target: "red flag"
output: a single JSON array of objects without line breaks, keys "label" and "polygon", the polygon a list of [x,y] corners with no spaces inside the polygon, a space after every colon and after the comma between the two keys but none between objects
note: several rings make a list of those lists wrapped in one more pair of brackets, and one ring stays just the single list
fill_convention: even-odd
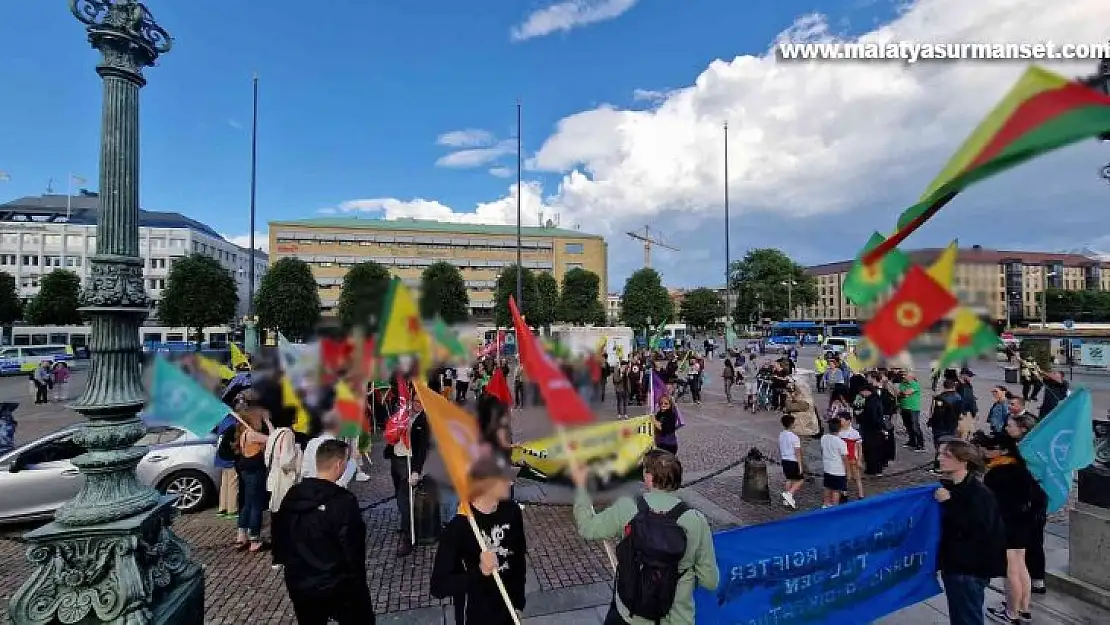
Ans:
[{"label": "red flag", "polygon": [[495,397],[502,403],[510,407],[514,401],[506,378],[502,368],[498,366],[486,387],[486,392]]},{"label": "red flag", "polygon": [[398,374],[396,378],[398,390],[398,407],[394,414],[390,417],[385,426],[384,437],[387,444],[394,445],[399,442],[410,448],[409,429],[410,410],[409,405],[411,400],[408,385],[408,381]]},{"label": "red flag", "polygon": [[320,342],[320,353],[321,379],[325,384],[331,384],[337,377],[339,371],[345,369],[349,363],[353,350],[353,345],[345,339],[335,339],[323,338]]},{"label": "red flag", "polygon": [[934,279],[921,266],[914,266],[906,274],[902,283],[892,298],[884,304],[864,327],[864,333],[885,357],[893,357],[902,351],[912,340],[930,327],[958,305],[957,298]]},{"label": "red flag", "polygon": [[552,421],[560,425],[579,425],[591,423],[595,420],[595,416],[556,364],[541,347],[521,316],[514,297],[510,296],[509,304],[513,319],[521,363],[529,379],[538,385],[549,415]]}]

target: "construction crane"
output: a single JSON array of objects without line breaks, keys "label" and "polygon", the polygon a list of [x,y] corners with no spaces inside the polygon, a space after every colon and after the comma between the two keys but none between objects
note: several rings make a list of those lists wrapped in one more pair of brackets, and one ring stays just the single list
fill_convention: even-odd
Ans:
[{"label": "construction crane", "polygon": [[653,237],[649,226],[645,225],[642,231],[633,231],[627,232],[627,235],[633,239],[638,240],[643,242],[644,250],[644,268],[651,268],[651,251],[653,246],[657,246],[666,249],[679,252],[678,248],[663,243],[660,237]]}]

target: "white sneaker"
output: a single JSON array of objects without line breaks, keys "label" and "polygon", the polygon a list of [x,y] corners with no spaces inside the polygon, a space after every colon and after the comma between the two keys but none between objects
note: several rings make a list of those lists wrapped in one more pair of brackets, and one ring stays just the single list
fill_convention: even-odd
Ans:
[{"label": "white sneaker", "polygon": [[370,480],[370,476],[360,470],[356,474],[356,481],[361,482],[365,482]]},{"label": "white sneaker", "polygon": [[796,509],[796,502],[792,494],[784,491],[782,494],[782,498],[785,505],[793,509]]}]

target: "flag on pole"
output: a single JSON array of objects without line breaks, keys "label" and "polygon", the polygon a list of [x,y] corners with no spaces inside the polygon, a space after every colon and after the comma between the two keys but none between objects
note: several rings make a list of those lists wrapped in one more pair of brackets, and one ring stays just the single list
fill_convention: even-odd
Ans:
[{"label": "flag on pole", "polygon": [[221,381],[227,381],[233,379],[236,375],[234,371],[230,368],[198,353],[195,359],[198,368],[211,378]]},{"label": "flag on pole", "polygon": [[952,291],[955,273],[955,269],[958,259],[958,241],[952,241],[942,252],[935,262],[930,266],[927,272],[936,282],[947,290]]},{"label": "flag on pole", "polygon": [[489,382],[486,387],[486,392],[497,399],[506,406],[513,406],[513,398],[506,378],[502,368],[497,366]]},{"label": "flag on pole", "polygon": [[357,438],[364,429],[366,418],[365,410],[366,404],[365,396],[359,397],[351,388],[346,380],[339,380],[335,386],[335,409],[340,418],[339,437],[344,438]]},{"label": "flag on pole", "polygon": [[232,341],[229,345],[230,359],[232,368],[237,370],[240,366],[244,366],[249,369],[251,367],[248,359],[241,349]]},{"label": "flag on pole", "polygon": [[390,286],[390,291],[386,299],[386,311],[379,338],[378,349],[380,355],[387,356],[414,355],[418,357],[418,367],[429,367],[431,358],[431,340],[421,321],[417,304],[407,286],[398,278],[394,278]]},{"label": "flag on pole", "polygon": [[481,443],[476,419],[465,412],[454,403],[431,390],[422,381],[416,380],[415,389],[423,407],[436,444],[436,448],[444,464],[446,470],[460,501],[460,512],[465,515],[470,515],[469,494],[469,469],[480,455]]},{"label": "flag on pole", "polygon": [[445,354],[444,360],[458,360],[465,359],[467,354],[467,350],[460,340],[457,333],[450,327],[446,323],[442,318],[437,316],[431,323],[431,329],[433,340]]},{"label": "flag on pole", "polygon": [[177,367],[161,357],[157,357],[154,362],[149,401],[144,412],[144,422],[174,425],[187,430],[198,436],[203,437],[212,431],[230,412],[229,407],[205,389],[197,382]]},{"label": "flag on pole", "polygon": [[70,173],[70,180],[72,184],[81,185],[87,184],[87,179],[80,175]]},{"label": "flag on pole", "polygon": [[967,308],[961,307],[956,312],[946,345],[945,350],[938,361],[937,368],[943,370],[952,364],[975,358],[981,354],[995,349],[999,341],[997,334],[972,311]]},{"label": "flag on pole", "polygon": [[288,376],[282,376],[281,385],[283,407],[292,408],[295,414],[292,430],[304,434],[308,434],[311,429],[311,418],[296,391],[291,380]]},{"label": "flag on pole", "polygon": [[[843,282],[842,290],[846,298],[858,307],[868,305],[885,292],[910,268],[910,258],[900,250],[893,249],[876,262],[865,264],[859,258],[854,262]],[[881,244],[885,239],[880,233],[874,232],[864,247],[863,254]]]},{"label": "flag on pole", "polygon": [[1066,505],[1076,471],[1091,465],[1095,459],[1091,395],[1087,388],[1078,388],[1062,401],[1019,442],[1018,449],[1028,469],[1041,486],[1048,498],[1048,513],[1056,512]]},{"label": "flag on pole", "polygon": [[[667,395],[667,385],[657,371],[652,370],[652,380],[653,406],[658,407],[662,398]],[[672,406],[675,413],[677,427],[683,427],[685,423],[681,415],[677,402],[672,402]]]},{"label": "flag on pole", "polygon": [[899,353],[915,338],[942,318],[959,303],[950,292],[940,285],[919,266],[914,266],[910,270],[893,297],[882,306],[864,327],[864,333],[885,357],[892,357]]},{"label": "flag on pole", "polygon": [[510,295],[509,304],[517,340],[520,360],[528,379],[537,384],[545,403],[550,419],[558,425],[581,425],[591,423],[596,419],[594,415],[559,367],[538,344],[536,338],[521,316],[514,297]]},{"label": "flag on pole", "polygon": [[1110,97],[1087,86],[1036,66],[1027,70],[1004,98],[969,136],[914,206],[904,211],[898,220],[898,229],[889,239],[866,254],[863,261],[873,263],[919,228],[957,195],[970,185],[1056,149],[1110,132]]}]

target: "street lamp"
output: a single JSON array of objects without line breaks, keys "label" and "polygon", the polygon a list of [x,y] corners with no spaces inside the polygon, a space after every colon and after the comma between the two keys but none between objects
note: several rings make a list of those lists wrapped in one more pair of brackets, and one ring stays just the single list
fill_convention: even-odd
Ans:
[{"label": "street lamp", "polygon": [[139,89],[147,83],[141,72],[172,47],[169,34],[156,23],[145,6],[134,0],[70,0],[70,12],[85,25],[89,42],[102,56],[96,70],[103,80],[102,118],[96,254],[90,258],[90,275],[81,294],[82,311],[91,318],[91,367],[87,386],[72,407],[89,420],[72,435],[72,442],[88,451],[72,460],[85,479],[79,494],[56,512],[55,521],[27,534],[28,558],[36,570],[10,600],[10,617],[16,625],[47,625],[55,623],[164,623],[199,625],[203,622],[204,584],[202,568],[190,558],[189,549],[171,530],[175,499],[139,482],[134,470],[148,450],[133,446],[147,431],[137,415],[145,401],[138,331],[149,307],[138,250],[139,226]]},{"label": "street lamp", "polygon": [[787,287],[788,297],[788,319],[792,319],[794,315],[793,316],[792,295],[792,287],[797,285],[796,281],[790,280],[788,281],[784,281],[780,284]]},{"label": "street lamp", "polygon": [[1048,279],[1056,276],[1057,274],[1055,271],[1045,272],[1042,288],[1042,329],[1047,328],[1047,299]]}]

